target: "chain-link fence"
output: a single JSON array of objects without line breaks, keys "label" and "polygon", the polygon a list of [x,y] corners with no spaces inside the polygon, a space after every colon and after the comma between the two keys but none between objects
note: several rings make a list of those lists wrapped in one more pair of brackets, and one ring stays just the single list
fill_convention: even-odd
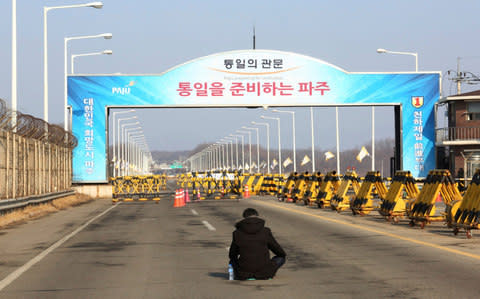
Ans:
[{"label": "chain-link fence", "polygon": [[16,198],[62,191],[70,189],[71,185],[72,169],[71,165],[72,150],[77,144],[77,140],[73,135],[57,125],[49,124],[38,118],[8,109],[5,102],[0,99],[0,199]]}]

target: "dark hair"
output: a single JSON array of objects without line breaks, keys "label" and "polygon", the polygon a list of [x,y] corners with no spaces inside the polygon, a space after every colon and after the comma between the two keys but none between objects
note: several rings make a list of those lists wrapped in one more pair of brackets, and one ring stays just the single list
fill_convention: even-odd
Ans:
[{"label": "dark hair", "polygon": [[244,210],[243,214],[242,214],[244,218],[246,218],[250,216],[257,216],[259,215],[257,211],[255,209],[251,208],[248,208]]}]

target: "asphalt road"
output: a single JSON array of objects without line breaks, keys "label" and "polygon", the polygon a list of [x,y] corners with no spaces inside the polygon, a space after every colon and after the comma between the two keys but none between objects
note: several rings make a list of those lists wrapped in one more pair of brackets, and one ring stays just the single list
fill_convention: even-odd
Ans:
[{"label": "asphalt road", "polygon": [[[148,202],[123,203],[112,207],[110,200],[101,200],[59,213],[7,230],[0,230],[0,298],[326,298],[480,298],[480,238],[466,239],[464,235],[455,236],[440,223],[423,229],[408,227],[406,220],[394,226],[377,216],[355,217],[348,213],[341,214],[331,211],[278,202],[272,198],[253,198],[246,200],[191,203],[182,208],[172,208],[173,199],[164,199],[158,204]],[[242,212],[247,206],[257,209],[287,253],[287,262],[274,279],[266,281],[227,281],[227,255],[234,223],[239,220]],[[109,208],[113,208],[96,219],[61,244],[55,243]],[[21,270],[12,278],[12,272]]]}]

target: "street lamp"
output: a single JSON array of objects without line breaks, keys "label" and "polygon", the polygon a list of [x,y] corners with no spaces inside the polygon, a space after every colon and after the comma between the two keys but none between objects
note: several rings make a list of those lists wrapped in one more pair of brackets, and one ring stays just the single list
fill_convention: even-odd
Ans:
[{"label": "street lamp", "polygon": [[[227,136],[227,137],[222,138],[230,142],[231,148],[231,156],[230,154],[231,160],[231,166],[232,172],[235,168],[233,154],[233,138]],[[238,155],[237,157],[237,164],[238,162]],[[228,152],[228,148],[227,146],[227,150]]]},{"label": "street lamp", "polygon": [[257,139],[257,172],[259,173],[260,171],[259,166],[260,168],[259,155],[259,128],[253,128],[244,126],[241,128],[248,130],[254,130],[256,131]]},{"label": "street lamp", "polygon": [[61,6],[56,6],[48,7],[44,6],[43,10],[44,14],[43,22],[44,28],[43,40],[44,46],[44,118],[45,122],[48,122],[48,58],[47,35],[47,15],[50,10],[69,8],[91,7],[99,9],[103,7],[103,2],[93,2],[82,4],[71,5]]},{"label": "street lamp", "polygon": [[[127,156],[126,158],[127,150],[126,152],[125,137],[125,132],[129,129],[125,129],[125,128],[130,126],[139,125],[139,123],[138,121],[134,123],[130,123],[122,124],[120,128],[121,128],[121,152],[120,150],[121,156],[121,163],[119,167],[122,171],[121,172],[121,176],[124,176],[125,174],[125,167]],[[141,127],[137,127],[134,129],[138,129]]]},{"label": "street lamp", "polygon": [[251,142],[251,131],[247,131],[237,130],[238,133],[241,133],[248,134],[249,138],[249,173],[251,173],[252,164],[251,147],[252,143]]},{"label": "street lamp", "polygon": [[74,74],[74,59],[78,57],[90,56],[97,55],[112,55],[114,51],[110,50],[103,50],[105,51],[87,53],[79,54],[72,54],[71,57],[71,73]]},{"label": "street lamp", "polygon": [[245,167],[244,154],[244,137],[245,136],[241,135],[230,134],[230,136],[239,137],[241,137],[242,143],[242,171],[243,171]]},{"label": "street lamp", "polygon": [[288,113],[292,115],[292,121],[293,139],[293,160],[294,172],[296,172],[296,145],[295,138],[296,134],[295,127],[295,112],[293,111],[289,111],[273,109],[272,111],[274,112],[281,113]]},{"label": "street lamp", "polygon": [[405,52],[391,51],[384,49],[380,48],[376,50],[378,52],[376,53],[382,54],[386,53],[387,54],[393,54],[406,55],[410,55],[415,57],[415,71],[418,72],[418,53],[410,52]]},{"label": "street lamp", "polygon": [[128,135],[128,140],[130,145],[129,148],[130,154],[129,154],[133,170],[132,170],[134,175],[137,174],[138,170],[139,163],[138,154],[138,149],[139,151],[137,140],[142,137],[144,138],[143,131],[141,130],[137,132],[129,132]]},{"label": "street lamp", "polygon": [[278,163],[279,167],[279,173],[281,176],[282,172],[282,167],[281,148],[281,143],[280,124],[280,118],[264,116],[262,114],[261,118],[264,119],[276,120],[278,123],[278,153],[279,159]]},{"label": "street lamp", "polygon": [[131,135],[134,134],[142,134],[143,132],[141,127],[138,127],[134,128],[128,128],[124,130],[125,135],[126,147],[128,165],[127,170],[127,175],[131,175],[130,171],[131,165],[135,164],[134,163],[132,155],[132,145],[133,145],[130,139]]},{"label": "street lamp", "polygon": [[267,130],[267,173],[270,174],[270,143],[269,139],[270,133],[270,124],[268,123],[258,123],[254,121],[250,122],[254,125],[259,125],[266,126]]},{"label": "street lamp", "polygon": [[68,131],[68,127],[67,106],[67,91],[68,93],[67,84],[67,75],[68,71],[67,60],[68,55],[67,54],[68,46],[68,42],[71,40],[87,39],[94,38],[98,38],[102,37],[105,39],[111,39],[113,34],[109,33],[103,33],[105,34],[91,35],[87,36],[65,37],[64,40],[64,127],[65,131]]},{"label": "street lamp", "polygon": [[15,111],[17,110],[17,41],[16,10],[16,0],[12,0],[12,42],[11,49],[12,53],[11,86],[11,96],[12,118],[12,127],[16,129],[16,115]]},{"label": "street lamp", "polygon": [[[132,110],[125,111],[121,111],[113,112],[112,126],[113,128],[113,140],[112,144],[113,150],[113,168],[114,166],[113,172],[113,176],[116,177],[117,175],[116,166],[118,158],[116,152],[116,126],[116,120],[115,122],[116,115],[135,112],[136,111],[132,109]],[[134,116],[130,118],[118,119],[118,124],[121,120],[134,119],[137,117],[135,116]]]}]

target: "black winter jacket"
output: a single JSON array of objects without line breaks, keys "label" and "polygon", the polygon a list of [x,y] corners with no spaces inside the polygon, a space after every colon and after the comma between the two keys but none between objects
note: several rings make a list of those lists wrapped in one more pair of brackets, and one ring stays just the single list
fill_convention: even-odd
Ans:
[{"label": "black winter jacket", "polygon": [[269,249],[277,256],[286,257],[286,254],[282,248],[277,242],[273,236],[271,230],[265,226],[265,221],[260,218],[251,216],[239,221],[236,225],[236,230],[234,231],[229,253],[230,260],[234,265],[238,265],[236,279],[244,280],[248,278],[265,279],[275,276],[276,268],[275,262],[271,261]]}]

